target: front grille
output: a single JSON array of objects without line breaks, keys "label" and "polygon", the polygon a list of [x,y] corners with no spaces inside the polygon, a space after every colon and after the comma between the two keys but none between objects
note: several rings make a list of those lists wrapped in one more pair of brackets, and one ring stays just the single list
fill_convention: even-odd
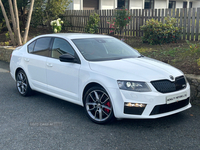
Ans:
[{"label": "front grille", "polygon": [[186,99],[178,102],[177,102],[169,104],[167,104],[159,105],[155,106],[150,115],[153,115],[160,114],[176,110],[186,106],[189,104],[189,98]]},{"label": "front grille", "polygon": [[174,82],[168,80],[164,80],[152,81],[151,83],[158,92],[164,93],[168,93],[178,91],[182,89],[186,88],[186,82],[184,76],[179,76],[181,77],[177,77]]}]

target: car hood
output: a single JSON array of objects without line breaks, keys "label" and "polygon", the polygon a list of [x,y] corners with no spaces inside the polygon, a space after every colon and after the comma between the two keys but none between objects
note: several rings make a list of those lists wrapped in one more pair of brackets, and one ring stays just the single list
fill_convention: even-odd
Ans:
[{"label": "car hood", "polygon": [[112,78],[118,80],[125,80],[138,81],[142,81],[149,82],[155,80],[167,79],[171,80],[170,77],[171,76],[175,77],[183,75],[183,73],[179,70],[169,65],[159,61],[150,58],[144,57],[140,58],[132,58],[117,60],[107,61],[89,62],[90,68],[94,71]]}]

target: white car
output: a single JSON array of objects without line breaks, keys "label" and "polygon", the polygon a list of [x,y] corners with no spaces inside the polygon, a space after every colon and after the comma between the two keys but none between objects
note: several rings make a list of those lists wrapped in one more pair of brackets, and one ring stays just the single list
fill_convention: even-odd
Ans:
[{"label": "white car", "polygon": [[10,64],[10,71],[11,75],[16,82],[18,92],[23,96],[30,95],[32,90],[38,91],[82,106],[84,107],[87,115],[93,122],[101,124],[107,123],[114,118],[157,118],[166,116],[183,111],[191,107],[190,100],[190,87],[183,73],[179,70],[165,63],[143,56],[137,51],[123,42],[115,38],[105,35],[66,33],[52,34],[38,36],[31,40],[21,47],[17,48],[12,53]]}]

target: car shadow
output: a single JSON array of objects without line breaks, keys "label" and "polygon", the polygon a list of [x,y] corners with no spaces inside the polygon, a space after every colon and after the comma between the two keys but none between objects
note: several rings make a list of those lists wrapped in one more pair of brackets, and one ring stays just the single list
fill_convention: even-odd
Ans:
[{"label": "car shadow", "polygon": [[[33,102],[34,100],[36,104],[39,101],[40,105],[44,105],[47,107],[53,108],[58,110],[59,112],[59,109],[62,109],[62,113],[59,114],[61,114],[63,118],[67,118],[72,119],[71,122],[81,123],[82,126],[86,126],[89,124],[88,123],[93,126],[95,126],[98,124],[93,123],[89,120],[85,114],[84,109],[83,107],[66,101],[56,98],[37,92],[36,91],[34,95],[30,97],[29,98],[29,102],[33,97]],[[164,129],[170,128],[171,126],[175,126],[184,122],[187,118],[186,114],[182,112],[180,113],[156,119],[115,119],[115,120],[108,124],[104,125],[104,127],[118,127],[118,128],[126,126],[126,128],[150,128],[154,129],[162,127]]]}]

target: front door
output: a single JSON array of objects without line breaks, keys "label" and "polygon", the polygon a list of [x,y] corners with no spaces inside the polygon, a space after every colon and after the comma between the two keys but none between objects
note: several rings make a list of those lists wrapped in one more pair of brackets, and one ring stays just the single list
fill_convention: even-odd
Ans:
[{"label": "front door", "polygon": [[75,52],[69,43],[64,39],[59,38],[55,38],[53,42],[52,48],[51,57],[47,58],[47,65],[46,69],[47,73],[47,77],[48,91],[61,98],[70,101],[74,102],[78,100],[78,80],[80,64],[75,63],[63,62],[62,63],[59,59],[59,55],[60,56],[67,53],[73,55],[74,57],[75,53]]}]

